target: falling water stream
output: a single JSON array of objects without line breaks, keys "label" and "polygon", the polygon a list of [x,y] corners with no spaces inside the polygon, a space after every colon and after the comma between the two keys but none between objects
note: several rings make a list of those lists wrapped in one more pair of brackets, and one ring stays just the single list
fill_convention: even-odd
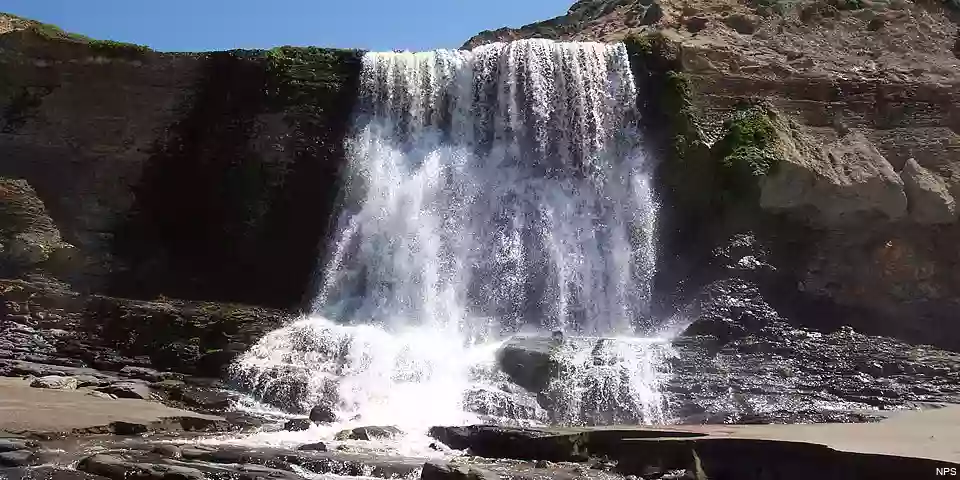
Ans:
[{"label": "falling water stream", "polygon": [[[341,428],[357,425],[396,425],[411,433],[434,425],[484,422],[585,424],[624,421],[655,423],[664,419],[657,387],[660,359],[668,349],[660,340],[642,338],[655,328],[648,315],[655,260],[655,206],[650,183],[651,166],[637,128],[636,89],[624,45],[526,40],[482,46],[472,51],[443,50],[421,53],[368,53],[363,58],[361,93],[348,146],[349,160],[337,233],[331,240],[312,314],[268,335],[241,358],[235,370],[256,399],[299,413],[323,401],[334,404]],[[512,384],[497,367],[494,354],[503,341],[516,334],[549,334],[557,330],[574,339],[559,353],[568,373],[551,383],[549,395],[557,404],[549,414],[530,393]]]}]

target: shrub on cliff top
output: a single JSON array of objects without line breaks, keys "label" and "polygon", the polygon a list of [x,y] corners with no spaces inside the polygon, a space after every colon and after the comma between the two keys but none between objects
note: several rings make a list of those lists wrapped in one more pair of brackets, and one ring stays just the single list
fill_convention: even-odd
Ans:
[{"label": "shrub on cliff top", "polygon": [[87,46],[95,54],[115,58],[127,58],[134,59],[152,51],[148,46],[140,45],[110,40],[97,40],[81,34],[67,32],[55,25],[35,21],[9,14],[3,14],[22,21],[26,24],[28,29],[42,37],[50,40],[70,42]]}]

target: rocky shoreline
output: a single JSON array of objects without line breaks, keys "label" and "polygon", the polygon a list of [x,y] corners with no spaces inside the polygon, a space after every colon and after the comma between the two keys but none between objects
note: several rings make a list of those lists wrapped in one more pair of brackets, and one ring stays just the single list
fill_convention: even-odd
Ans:
[{"label": "rocky shoreline", "polygon": [[[81,295],[38,282],[3,281],[4,315],[0,320],[0,386],[5,388],[0,410],[13,413],[0,423],[1,476],[12,478],[306,478],[327,474],[388,478],[557,478],[697,478],[697,467],[712,475],[742,463],[728,460],[767,448],[772,458],[812,457],[819,478],[831,478],[825,472],[868,472],[888,463],[906,473],[924,471],[943,459],[917,460],[842,454],[813,440],[715,439],[708,426],[801,428],[783,424],[885,425],[896,412],[923,409],[935,413],[947,404],[960,403],[960,359],[956,353],[860,334],[848,328],[823,333],[791,325],[767,304],[747,280],[733,278],[716,283],[686,309],[697,316],[671,344],[670,373],[662,388],[673,428],[656,432],[642,427],[559,430],[518,429],[499,426],[439,427],[430,430],[435,457],[410,457],[378,450],[379,440],[405,435],[393,427],[357,427],[333,435],[319,434],[315,423],[304,416],[273,417],[236,410],[242,395],[235,390],[225,367],[239,351],[290,316],[268,310],[235,308],[231,317],[205,304],[170,301],[144,302]],[[556,354],[564,344],[591,343],[595,355],[603,356],[605,339],[517,337],[501,346],[500,365],[516,384],[528,389],[548,412],[551,406],[544,390],[551,378],[534,378],[571,368]],[[285,431],[304,433],[302,445],[279,449],[230,444],[254,433]],[[121,338],[153,338],[178,348],[151,352]],[[198,355],[185,346],[227,345],[225,349]],[[220,331],[207,339],[183,338],[195,331],[211,332],[211,326]],[[92,313],[103,314],[96,330],[83,326]],[[310,416],[322,425],[334,419],[313,411]],[[17,413],[15,398],[30,404]],[[56,395],[75,395],[59,404]],[[63,443],[75,445],[64,456]],[[699,467],[689,462],[695,453]],[[777,472],[788,468],[770,464]],[[13,418],[28,419],[18,426]]]}]

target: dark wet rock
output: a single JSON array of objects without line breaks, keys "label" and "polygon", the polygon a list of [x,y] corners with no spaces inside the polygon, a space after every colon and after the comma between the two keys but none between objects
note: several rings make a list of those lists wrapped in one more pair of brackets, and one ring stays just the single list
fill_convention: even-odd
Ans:
[{"label": "dark wet rock", "polygon": [[232,400],[237,397],[235,393],[219,390],[203,388],[185,388],[180,391],[178,399],[189,406],[206,410],[214,410],[221,411],[229,408]]},{"label": "dark wet rock", "polygon": [[323,452],[327,451],[327,445],[321,442],[305,444],[298,447],[298,450],[303,451],[318,451]]},{"label": "dark wet rock", "polygon": [[109,383],[109,380],[99,377],[92,375],[79,375],[75,377],[78,383],[78,387],[99,387]]},{"label": "dark wet rock", "polygon": [[436,461],[431,461],[424,464],[422,469],[421,480],[497,480],[501,477],[496,474],[476,467],[465,465],[459,465],[452,463]]},{"label": "dark wet rock", "polygon": [[215,447],[202,445],[186,445],[180,447],[181,456],[186,459],[199,459],[205,457],[217,450]]},{"label": "dark wet rock", "polygon": [[336,421],[336,415],[332,406],[328,404],[321,404],[312,408],[309,415],[310,420],[316,423],[331,423]]},{"label": "dark wet rock", "polygon": [[[203,374],[215,377],[222,376],[229,362],[267,332],[284,323],[290,317],[283,312],[262,308],[204,302],[166,301],[144,301],[85,295],[70,291],[66,286],[38,281],[0,280],[0,331],[7,333],[0,341],[0,358],[46,364],[32,372],[21,372],[20,376],[75,375],[91,373],[71,371],[53,367],[91,367],[106,371],[119,371],[121,376],[153,382],[170,378],[178,378],[176,374]],[[16,375],[9,364],[0,364],[0,375]]]},{"label": "dark wet rock", "polygon": [[207,418],[188,416],[183,417],[164,418],[162,425],[164,429],[189,431],[190,432],[223,432],[232,430],[231,424],[225,420],[216,418]]},{"label": "dark wet rock", "polygon": [[149,386],[141,383],[127,382],[118,382],[107,386],[98,388],[97,391],[114,395],[119,398],[127,398],[148,400],[152,398]]},{"label": "dark wet rock", "polygon": [[30,383],[30,387],[39,388],[61,390],[74,390],[78,387],[78,383],[77,379],[73,377],[57,376],[45,376],[34,380]]},{"label": "dark wet rock", "polygon": [[163,444],[154,447],[151,451],[155,453],[164,457],[177,459],[182,457],[182,452],[179,446],[168,444]]},{"label": "dark wet rock", "polygon": [[560,343],[553,338],[534,336],[515,336],[506,342],[498,351],[496,355],[499,366],[515,383],[531,392],[537,393],[546,388],[552,377],[556,374],[558,367],[552,359],[552,355]]},{"label": "dark wet rock", "polygon": [[313,422],[306,418],[296,418],[287,421],[284,425],[284,430],[291,431],[301,431],[308,430],[313,424]]},{"label": "dark wet rock", "polygon": [[697,319],[682,332],[681,336],[711,335],[722,344],[749,334],[760,332],[768,322],[775,322],[780,320],[778,313],[766,303],[755,286],[749,282],[740,280],[727,280],[715,282],[707,286],[684,310],[680,317]]},{"label": "dark wet rock", "polygon": [[148,424],[119,421],[110,423],[110,430],[117,435],[138,435],[146,433],[151,430]]},{"label": "dark wet rock", "polygon": [[99,476],[75,470],[71,470],[48,466],[30,468],[8,468],[4,469],[0,468],[0,478],[7,480],[104,480],[106,477]]},{"label": "dark wet rock", "polygon": [[389,438],[399,435],[403,432],[396,427],[390,426],[366,426],[338,432],[335,436],[336,440],[361,440],[366,441],[376,439]]},{"label": "dark wet rock", "polygon": [[8,452],[22,450],[29,450],[37,448],[40,445],[33,441],[21,439],[4,438],[0,438],[0,452]]},{"label": "dark wet rock", "polygon": [[236,468],[236,478],[243,480],[264,480],[268,479],[291,480],[303,480],[301,476],[285,470],[272,468],[260,465],[251,464],[241,465]]},{"label": "dark wet rock", "polygon": [[506,378],[504,382],[497,382],[497,389],[483,388],[477,388],[471,389],[464,393],[464,409],[491,419],[488,423],[501,423],[505,419],[525,419],[540,422],[548,422],[548,414],[539,403],[536,395],[510,383]]},{"label": "dark wet rock", "polygon": [[452,449],[469,451],[473,455],[489,458],[509,458],[523,460],[575,461],[585,459],[579,447],[582,440],[578,435],[555,435],[541,430],[483,425],[460,427],[432,427],[429,431],[430,436]]},{"label": "dark wet rock", "polygon": [[845,327],[833,332],[820,332],[794,326],[780,316],[765,300],[755,285],[743,280],[726,280],[709,285],[688,309],[699,318],[672,344],[678,355],[668,360],[673,377],[661,388],[676,422],[684,423],[786,423],[875,421],[877,416],[857,412],[874,408],[909,408],[930,402],[960,402],[960,384],[951,366],[960,361],[960,354],[923,346],[914,346],[889,338],[864,335]]},{"label": "dark wet rock", "polygon": [[706,28],[709,23],[709,19],[705,17],[699,16],[694,16],[696,17],[691,17],[684,20],[684,24],[689,32],[695,33],[700,31]]},{"label": "dark wet rock", "polygon": [[82,459],[78,464],[77,468],[82,471],[116,480],[127,480],[131,478],[152,478],[166,480],[200,480],[206,478],[201,471],[193,468],[170,465],[160,465],[130,461],[121,457],[110,455],[100,454]]},{"label": "dark wet rock", "polygon": [[14,451],[0,452],[0,466],[11,467],[16,467],[37,465],[39,462],[39,458],[36,453],[30,450],[18,450]]},{"label": "dark wet rock", "polygon": [[265,422],[263,419],[254,415],[241,412],[228,412],[223,414],[224,418],[229,424],[242,431],[252,430],[263,426]]},{"label": "dark wet rock", "polygon": [[164,375],[154,369],[142,367],[130,366],[125,366],[119,372],[121,376],[143,380],[150,382],[157,382],[164,379]]}]

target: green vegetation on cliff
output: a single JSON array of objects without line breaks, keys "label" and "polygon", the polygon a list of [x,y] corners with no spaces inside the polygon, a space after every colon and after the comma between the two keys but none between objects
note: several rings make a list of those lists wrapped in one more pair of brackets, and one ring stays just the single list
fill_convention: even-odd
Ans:
[{"label": "green vegetation on cliff", "polygon": [[778,152],[773,148],[776,140],[776,128],[771,119],[771,112],[760,106],[749,106],[736,112],[724,125],[724,136],[713,148],[716,157],[720,159],[725,193],[741,198],[745,195],[757,195],[758,180],[772,171],[779,160]]},{"label": "green vegetation on cliff", "polygon": [[648,127],[655,131],[666,149],[667,162],[661,170],[663,184],[670,187],[673,202],[690,206],[689,210],[710,211],[741,203],[755,203],[758,192],[758,181],[776,166],[778,155],[774,147],[776,136],[775,126],[771,119],[772,113],[765,107],[748,105],[736,111],[720,128],[719,141],[708,147],[703,134],[703,121],[698,114],[694,100],[695,92],[695,78],[682,71],[677,44],[659,31],[644,35],[632,35],[624,39],[641,92],[638,100]]},{"label": "green vegetation on cliff", "polygon": [[26,29],[46,39],[56,41],[62,41],[84,46],[89,49],[92,54],[111,58],[140,59],[153,50],[146,46],[110,40],[97,40],[81,34],[68,32],[55,25],[22,18],[15,15],[0,12],[0,15],[15,19],[24,25]]}]

